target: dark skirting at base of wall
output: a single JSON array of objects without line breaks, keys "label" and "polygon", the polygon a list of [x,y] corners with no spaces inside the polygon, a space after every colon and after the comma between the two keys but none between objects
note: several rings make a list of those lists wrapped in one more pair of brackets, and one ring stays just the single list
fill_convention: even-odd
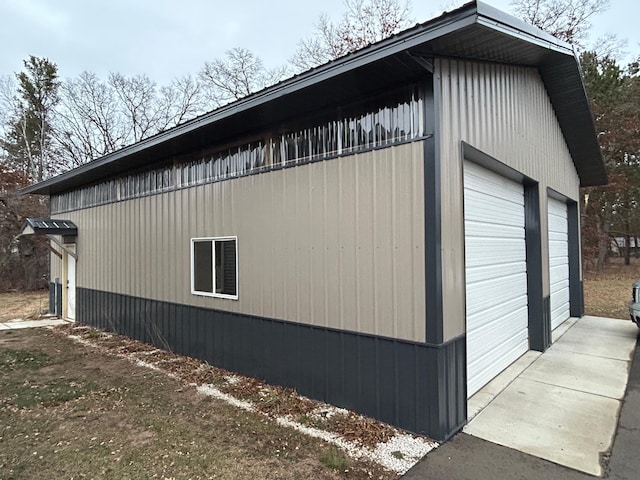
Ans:
[{"label": "dark skirting at base of wall", "polygon": [[411,431],[428,435],[437,440],[443,440],[454,434],[466,421],[466,377],[465,338],[460,337],[442,345],[434,346],[283,321],[152,300],[81,288],[77,288],[77,318],[79,322],[106,329],[177,353],[196,357],[216,366],[262,379],[267,382],[293,388],[303,395],[362,413]]}]

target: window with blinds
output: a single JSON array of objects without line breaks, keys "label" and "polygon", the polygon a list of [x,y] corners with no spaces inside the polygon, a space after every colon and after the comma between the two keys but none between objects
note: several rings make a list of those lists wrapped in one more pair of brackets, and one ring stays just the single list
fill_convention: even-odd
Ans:
[{"label": "window with blinds", "polygon": [[191,294],[200,295],[234,299],[238,299],[237,276],[237,237],[214,237],[210,238],[197,238],[191,239]]}]

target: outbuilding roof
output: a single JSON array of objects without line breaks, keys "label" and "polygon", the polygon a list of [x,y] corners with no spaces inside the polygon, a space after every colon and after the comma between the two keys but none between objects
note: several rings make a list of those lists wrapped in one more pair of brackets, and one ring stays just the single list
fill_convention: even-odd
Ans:
[{"label": "outbuilding roof", "polygon": [[18,236],[31,235],[52,235],[75,236],[77,235],[77,226],[72,222],[68,220],[37,218],[30,218],[25,219],[21,232]]},{"label": "outbuilding roof", "polygon": [[219,143],[231,142],[237,136],[262,130],[332,105],[347,103],[351,99],[424,76],[424,58],[442,56],[536,67],[540,72],[583,187],[606,184],[607,176],[596,136],[594,124],[577,57],[571,46],[543,31],[481,2],[472,1],[459,8],[343,57],[298,75],[185,123],[83,165],[60,175],[23,189],[21,193],[54,194],[96,182],[108,177],[163,161],[175,156]]}]

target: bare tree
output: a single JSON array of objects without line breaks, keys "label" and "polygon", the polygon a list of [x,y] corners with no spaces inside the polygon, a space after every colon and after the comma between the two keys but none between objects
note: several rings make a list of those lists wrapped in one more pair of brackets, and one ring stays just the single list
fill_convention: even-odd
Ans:
[{"label": "bare tree", "polygon": [[205,102],[203,96],[203,89],[198,79],[186,74],[186,76],[174,79],[170,85],[161,87],[159,91],[159,95],[157,99],[158,121],[157,128],[162,131],[177,125],[193,118],[205,112]]},{"label": "bare tree", "polygon": [[119,100],[119,107],[122,117],[127,119],[126,125],[128,128],[125,143],[134,143],[158,131],[158,124],[157,111],[154,104],[156,96],[156,83],[145,75],[139,75],[128,77],[118,73],[111,73],[109,77],[109,83]]},{"label": "bare tree", "polygon": [[220,106],[241,98],[282,80],[287,74],[287,67],[268,69],[264,66],[263,61],[247,49],[238,47],[226,52],[224,59],[216,59],[210,62],[206,62],[200,72],[199,77],[205,91],[207,98],[213,106]]},{"label": "bare tree", "polygon": [[299,70],[305,70],[342,56],[388,37],[411,25],[411,7],[408,0],[344,0],[345,11],[340,21],[335,23],[325,14],[321,15],[318,21],[314,35],[300,41],[296,52],[290,60],[291,64]]},{"label": "bare tree", "polygon": [[66,167],[74,167],[172,127],[203,113],[203,102],[200,85],[191,75],[175,79],[171,84],[158,88],[154,82],[144,76],[126,77],[120,74],[111,74],[108,81],[101,80],[92,72],[83,72],[75,78],[66,81],[62,86],[56,133],[57,144]]},{"label": "bare tree", "polygon": [[617,34],[610,33],[598,38],[593,43],[593,47],[589,49],[597,53],[598,57],[602,58],[621,59],[626,57],[628,53],[627,49],[628,45],[628,40],[619,37]]},{"label": "bare tree", "polygon": [[[0,129],[6,127],[10,119],[15,103],[15,94],[17,87],[15,77],[10,75],[0,76]],[[1,129],[0,133],[2,133]]]},{"label": "bare tree", "polygon": [[61,87],[61,100],[56,139],[62,150],[69,167],[74,167],[118,149],[125,144],[128,129],[123,123],[118,104],[118,99],[110,85],[100,79],[93,73],[84,71],[74,79],[67,80]]},{"label": "bare tree", "polygon": [[589,21],[591,17],[608,9],[610,0],[512,0],[511,5],[515,14],[524,20],[546,31],[560,39],[579,46],[581,45],[590,27]]}]

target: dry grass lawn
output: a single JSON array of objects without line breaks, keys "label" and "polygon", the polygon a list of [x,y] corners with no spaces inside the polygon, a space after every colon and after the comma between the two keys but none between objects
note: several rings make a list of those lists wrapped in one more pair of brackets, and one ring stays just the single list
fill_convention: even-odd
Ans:
[{"label": "dry grass lawn", "polygon": [[640,259],[631,258],[631,265],[625,266],[622,258],[612,258],[603,272],[585,272],[584,279],[585,310],[587,315],[624,319],[629,319],[627,304],[631,298],[631,288],[633,281],[640,278]]},{"label": "dry grass lawn", "polygon": [[297,479],[376,478],[389,479],[398,477],[376,465],[350,459],[333,446],[277,424],[274,420],[258,413],[244,411],[221,401],[197,393],[195,388],[165,374],[135,365],[124,358],[79,344],[58,331],[46,329],[0,330],[0,479],[21,479],[83,478],[92,479]]},{"label": "dry grass lawn", "polygon": [[48,310],[49,304],[49,295],[48,291],[36,291],[34,292],[22,292],[0,293],[0,323],[13,319],[20,318],[25,320],[38,318],[43,312]]}]

